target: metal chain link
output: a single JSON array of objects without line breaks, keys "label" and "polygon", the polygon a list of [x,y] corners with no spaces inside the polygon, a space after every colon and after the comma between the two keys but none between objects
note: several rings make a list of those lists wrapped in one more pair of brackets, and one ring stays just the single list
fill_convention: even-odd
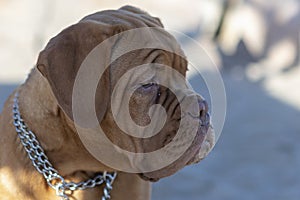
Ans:
[{"label": "metal chain link", "polygon": [[69,182],[65,181],[65,180],[52,165],[49,160],[36,137],[34,133],[30,131],[22,118],[19,110],[18,99],[18,94],[17,92],[14,99],[13,110],[13,123],[17,132],[21,142],[24,148],[37,171],[43,175],[47,182],[49,186],[55,190],[57,195],[63,200],[70,200],[66,192],[72,192],[76,190],[83,190],[97,186],[105,183],[103,191],[103,195],[101,200],[110,200],[110,193],[112,189],[112,185],[117,175],[117,172],[111,173],[104,172],[99,174],[93,178],[79,183]]}]

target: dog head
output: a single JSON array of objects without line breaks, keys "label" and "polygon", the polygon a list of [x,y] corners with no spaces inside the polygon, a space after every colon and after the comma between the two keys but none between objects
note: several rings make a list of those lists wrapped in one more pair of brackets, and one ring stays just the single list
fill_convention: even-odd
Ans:
[{"label": "dog head", "polygon": [[[153,181],[173,174],[186,165],[198,162],[206,156],[214,145],[214,134],[211,128],[207,104],[201,96],[188,89],[183,79],[186,75],[187,67],[187,61],[182,51],[174,38],[163,29],[163,25],[158,18],[152,17],[147,13],[131,6],[126,6],[116,10],[112,10],[95,13],[84,18],[78,23],[64,30],[51,40],[46,47],[40,54],[37,64],[38,69],[48,81],[59,106],[70,120],[74,122],[73,92],[76,78],[82,64],[91,51],[99,44],[111,37],[127,31],[142,28],[157,28],[167,40],[166,44],[171,51],[161,48],[144,48],[134,49],[119,56],[113,56],[119,53],[119,47],[123,45],[122,41],[130,41],[131,37],[118,38],[109,42],[105,52],[98,57],[101,61],[98,66],[103,72],[95,89],[94,104],[91,108],[95,110],[98,121],[108,139],[120,148],[138,154],[146,154],[166,147],[172,143],[176,144],[166,150],[164,156],[169,157],[176,155],[173,161],[154,170],[142,170],[138,173],[143,179]],[[130,165],[139,168],[141,163],[148,166],[154,164],[141,160],[137,161],[128,157]],[[153,35],[147,32],[139,38],[146,44],[151,42]],[[94,127],[84,124],[80,124],[88,129]],[[89,108],[81,110],[83,112],[92,112]],[[101,152],[101,146],[94,144]],[[152,130],[160,127],[154,134]],[[120,121],[124,123],[120,129]],[[177,137],[179,130],[182,134]],[[91,89],[87,87],[81,91]],[[84,101],[81,106],[85,108]],[[112,56],[116,58],[112,62]]]}]

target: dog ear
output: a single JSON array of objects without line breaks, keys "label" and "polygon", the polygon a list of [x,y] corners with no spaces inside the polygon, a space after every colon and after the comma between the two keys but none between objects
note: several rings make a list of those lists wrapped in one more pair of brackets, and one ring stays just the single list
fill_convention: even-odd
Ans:
[{"label": "dog ear", "polygon": [[[73,120],[72,105],[72,93],[77,73],[83,61],[90,52],[107,37],[108,27],[104,27],[90,22],[83,22],[72,26],[64,30],[55,37],[51,39],[44,50],[40,54],[36,66],[43,76],[47,79],[60,107],[66,114],[69,118]],[[106,69],[97,87],[96,96],[97,102],[95,106],[96,111],[99,122],[102,120],[106,112],[110,96],[109,88],[110,82],[109,73]]]}]

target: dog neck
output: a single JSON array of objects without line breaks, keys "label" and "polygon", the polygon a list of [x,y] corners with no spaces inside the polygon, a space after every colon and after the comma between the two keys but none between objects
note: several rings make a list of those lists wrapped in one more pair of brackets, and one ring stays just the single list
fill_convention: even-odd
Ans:
[{"label": "dog neck", "polygon": [[[75,131],[74,127],[70,121],[59,107],[47,81],[35,68],[19,92],[20,105],[20,112],[25,122],[28,126],[30,130],[34,132],[49,159],[62,176],[70,176],[79,171],[97,172],[106,170],[111,171],[113,170],[108,168],[92,157],[84,147]],[[32,87],[33,84],[36,87]]]}]

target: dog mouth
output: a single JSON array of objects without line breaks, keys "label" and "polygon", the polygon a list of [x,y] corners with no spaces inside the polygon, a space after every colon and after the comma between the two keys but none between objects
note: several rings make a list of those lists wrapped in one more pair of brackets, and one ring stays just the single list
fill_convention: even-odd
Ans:
[{"label": "dog mouth", "polygon": [[189,161],[186,165],[190,165],[198,163],[202,160],[207,157],[207,156],[211,151],[213,148],[215,144],[215,133],[211,125],[210,125],[208,129],[207,133],[204,140],[201,145],[197,152]]},{"label": "dog mouth", "polygon": [[210,152],[213,148],[215,144],[215,133],[211,124],[210,119],[210,115],[206,112],[205,114],[200,115],[200,125],[198,130],[198,134],[204,134],[204,139],[198,144],[198,148],[195,155],[188,161],[186,165],[196,164],[197,163],[204,159]]},{"label": "dog mouth", "polygon": [[155,182],[165,177],[170,176],[177,172],[179,170],[186,166],[198,163],[206,157],[210,152],[213,148],[215,144],[215,134],[213,129],[210,123],[210,119],[208,114],[205,114],[205,118],[199,119],[199,125],[197,133],[192,144],[180,158],[168,166],[153,172],[142,173],[138,175],[145,181]]}]

